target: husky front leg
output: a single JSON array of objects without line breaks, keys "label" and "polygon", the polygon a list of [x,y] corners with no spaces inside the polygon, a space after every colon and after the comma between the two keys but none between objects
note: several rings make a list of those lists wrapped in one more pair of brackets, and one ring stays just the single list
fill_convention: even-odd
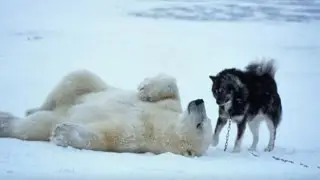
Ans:
[{"label": "husky front leg", "polygon": [[217,120],[216,126],[214,132],[212,145],[215,146],[217,146],[219,142],[219,137],[221,132],[223,128],[226,124],[227,123],[227,119],[221,117],[220,116]]},{"label": "husky front leg", "polygon": [[234,147],[232,152],[236,153],[240,152],[241,148],[242,141],[244,133],[246,128],[246,124],[247,120],[245,116],[242,121],[240,121],[237,125],[237,136],[235,142]]}]

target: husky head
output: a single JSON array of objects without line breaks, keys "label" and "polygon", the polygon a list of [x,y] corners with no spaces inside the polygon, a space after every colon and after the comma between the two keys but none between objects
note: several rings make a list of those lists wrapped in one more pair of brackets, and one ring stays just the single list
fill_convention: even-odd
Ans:
[{"label": "husky head", "polygon": [[227,104],[232,103],[233,100],[236,99],[240,101],[239,97],[243,97],[244,93],[243,92],[245,89],[244,85],[241,81],[237,75],[240,71],[235,69],[227,69],[220,72],[215,76],[213,75],[209,75],[209,79],[210,78],[212,82],[212,86],[211,90],[213,95],[216,100],[216,102],[219,106],[223,106]]}]

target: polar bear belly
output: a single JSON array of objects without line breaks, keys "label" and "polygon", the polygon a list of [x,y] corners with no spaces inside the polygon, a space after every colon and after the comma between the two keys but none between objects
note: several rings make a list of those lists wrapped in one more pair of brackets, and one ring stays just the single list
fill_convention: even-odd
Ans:
[{"label": "polar bear belly", "polygon": [[[105,144],[106,149],[110,151],[121,152],[139,152],[144,151],[145,143],[145,124],[143,121],[143,109],[139,106],[140,102],[138,102],[136,97],[132,94],[117,91],[116,93],[106,92],[91,94],[83,98],[82,103],[76,105],[70,108],[67,116],[68,122],[80,125],[82,127],[81,131],[87,131],[91,134],[94,134],[100,138],[103,144]],[[75,137],[79,142],[79,136]]]},{"label": "polar bear belly", "polygon": [[85,123],[107,121],[118,118],[120,122],[120,120],[128,119],[126,121],[130,119],[138,119],[134,117],[136,117],[140,114],[141,109],[137,107],[137,102],[138,100],[134,93],[118,90],[109,90],[106,92],[92,93],[79,98],[78,103],[69,109],[67,115],[72,122]]}]

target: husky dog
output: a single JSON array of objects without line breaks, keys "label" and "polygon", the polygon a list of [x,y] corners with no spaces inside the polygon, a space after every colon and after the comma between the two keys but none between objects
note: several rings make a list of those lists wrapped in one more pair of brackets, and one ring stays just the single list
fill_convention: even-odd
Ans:
[{"label": "husky dog", "polygon": [[274,64],[274,60],[265,61],[253,62],[246,66],[244,71],[234,68],[225,69],[219,72],[216,76],[208,75],[212,82],[212,88],[211,90],[214,97],[219,108],[219,114],[213,136],[213,146],[216,146],[219,142],[219,135],[229,119],[230,119],[237,124],[237,135],[234,146],[233,152],[240,152],[242,138],[246,128],[247,122],[253,136],[253,141],[249,151],[255,151],[259,140],[259,127],[262,120],[265,120],[270,133],[268,146],[263,151],[269,152],[274,149],[277,129],[281,120],[282,114],[282,110],[281,99],[278,93],[275,77],[276,68]]}]

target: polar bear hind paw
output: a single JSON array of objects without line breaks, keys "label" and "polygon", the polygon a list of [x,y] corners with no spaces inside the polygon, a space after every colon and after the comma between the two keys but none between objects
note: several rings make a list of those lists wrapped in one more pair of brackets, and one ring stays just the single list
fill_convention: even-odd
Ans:
[{"label": "polar bear hind paw", "polygon": [[58,124],[54,130],[50,139],[53,143],[59,146],[66,147],[70,146],[75,148],[82,149],[91,149],[91,142],[94,138],[95,140],[95,135],[89,131],[86,130],[86,128],[75,124],[67,123],[61,123],[63,124]]},{"label": "polar bear hind paw", "polygon": [[187,150],[183,152],[182,155],[186,157],[196,157],[196,153],[193,151],[191,150]]},{"label": "polar bear hind paw", "polygon": [[35,113],[36,112],[42,110],[39,108],[29,108],[31,109],[27,109],[25,112],[25,116],[28,116]]},{"label": "polar bear hind paw", "polygon": [[19,119],[19,118],[11,114],[11,113],[0,111],[0,137],[9,137],[12,123],[13,121]]}]

